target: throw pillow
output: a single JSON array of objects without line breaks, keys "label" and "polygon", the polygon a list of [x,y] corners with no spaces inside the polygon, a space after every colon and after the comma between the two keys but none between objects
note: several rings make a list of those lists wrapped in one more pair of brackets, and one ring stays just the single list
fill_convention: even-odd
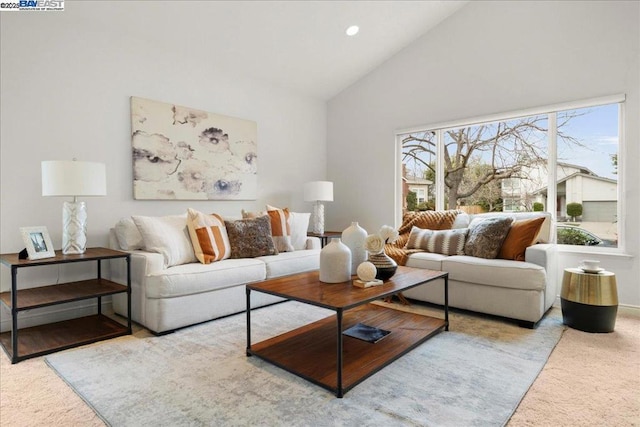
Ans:
[{"label": "throw pillow", "polygon": [[291,232],[291,243],[295,250],[302,250],[306,249],[307,239],[307,233],[311,214],[309,213],[289,212],[289,221]]},{"label": "throw pillow", "polygon": [[226,228],[231,249],[231,253],[230,258],[252,258],[267,255],[276,255],[278,252],[275,247],[271,235],[271,222],[269,216],[262,216],[252,219],[244,219],[233,221],[225,221]]},{"label": "throw pillow", "polygon": [[287,208],[282,209],[267,205],[267,212],[270,218],[272,236],[276,249],[280,252],[289,252],[294,251],[291,241],[291,234],[289,222],[289,212]]},{"label": "throw pillow", "polygon": [[447,230],[426,230],[414,226],[411,231],[405,249],[421,249],[433,253],[437,253],[447,255],[464,255],[465,240],[468,232],[467,228]]},{"label": "throw pillow", "polygon": [[160,217],[134,216],[132,218],[141,234],[144,242],[144,247],[146,251],[155,252],[163,254],[165,267],[197,262],[187,228],[186,214]]},{"label": "throw pillow", "polygon": [[127,217],[119,220],[116,224],[114,228],[115,233],[119,246],[123,250],[135,250],[142,249],[144,246],[143,238],[135,223],[131,217]]},{"label": "throw pillow", "polygon": [[404,248],[413,225],[423,229],[440,230],[451,229],[457,216],[460,211],[454,210],[447,210],[444,211],[406,212],[403,216],[403,224],[398,228],[399,235],[398,239],[392,245],[397,248]]},{"label": "throw pillow", "polygon": [[503,242],[514,219],[510,217],[495,217],[493,218],[486,218],[481,221],[472,223],[464,249],[464,254],[481,258],[492,259],[496,258],[501,248]]},{"label": "throw pillow", "polygon": [[267,215],[267,213],[263,211],[264,212],[257,212],[245,211],[243,208],[241,211],[243,220],[244,219],[250,219],[255,218],[261,216]]},{"label": "throw pillow", "polygon": [[513,222],[505,239],[502,245],[498,258],[521,261],[525,261],[525,256],[526,248],[532,245],[545,219],[544,217],[522,220],[517,220]]},{"label": "throw pillow", "polygon": [[224,221],[219,215],[215,214],[208,215],[193,209],[189,208],[187,212],[187,224],[194,251],[196,257],[201,263],[206,264],[224,259],[229,258],[230,254],[230,246],[225,226]]}]

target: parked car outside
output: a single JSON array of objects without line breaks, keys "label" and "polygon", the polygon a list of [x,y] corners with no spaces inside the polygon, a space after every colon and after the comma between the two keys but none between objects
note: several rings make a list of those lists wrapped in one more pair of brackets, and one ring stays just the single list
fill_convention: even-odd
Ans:
[{"label": "parked car outside", "polygon": [[595,246],[612,247],[616,247],[617,245],[615,241],[600,238],[600,237],[589,231],[580,227],[566,224],[557,224],[557,244],[576,245]]}]

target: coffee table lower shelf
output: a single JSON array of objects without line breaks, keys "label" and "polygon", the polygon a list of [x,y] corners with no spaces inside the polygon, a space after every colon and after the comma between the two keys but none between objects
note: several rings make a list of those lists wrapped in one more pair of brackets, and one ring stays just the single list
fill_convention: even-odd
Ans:
[{"label": "coffee table lower shelf", "polygon": [[342,328],[343,331],[356,324],[360,323],[391,331],[391,333],[376,343],[371,343],[343,335],[341,387],[339,383],[338,364],[339,359],[336,316],[331,316],[267,340],[251,345],[247,350],[247,355],[254,355],[333,392],[339,397],[364,380],[446,328],[446,320],[387,308],[372,304],[368,304],[344,312]]}]

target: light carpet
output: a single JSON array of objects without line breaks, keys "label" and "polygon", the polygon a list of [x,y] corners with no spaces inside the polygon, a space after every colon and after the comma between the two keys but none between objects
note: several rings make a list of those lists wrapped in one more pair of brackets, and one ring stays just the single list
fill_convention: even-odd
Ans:
[{"label": "light carpet", "polygon": [[[366,380],[339,399],[328,391],[254,357],[246,358],[246,316],[242,314],[184,329],[162,337],[125,337],[47,356],[46,361],[96,412],[107,424],[115,426],[165,425],[176,426],[207,425],[247,425],[338,426],[361,425],[500,426],[506,423],[546,362],[564,330],[560,316],[553,312],[542,320],[536,330],[525,329],[504,321],[467,314],[451,313],[450,331],[439,334]],[[252,311],[252,335],[255,342],[327,316],[334,312],[294,302],[288,302]]]}]

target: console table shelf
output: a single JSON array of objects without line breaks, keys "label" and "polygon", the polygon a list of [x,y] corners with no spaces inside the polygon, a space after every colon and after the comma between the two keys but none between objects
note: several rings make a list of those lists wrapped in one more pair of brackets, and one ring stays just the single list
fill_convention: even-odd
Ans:
[{"label": "console table shelf", "polygon": [[[16,360],[22,360],[28,358],[35,357],[66,349],[128,334],[127,327],[103,315],[93,315],[84,317],[21,329],[19,331]],[[11,331],[0,334],[0,342],[11,359],[14,359],[11,337]]]},{"label": "console table shelf", "polygon": [[[68,283],[57,285],[50,285],[41,287],[19,290],[17,292],[17,300],[16,309],[19,311],[48,306],[57,304],[110,295],[122,292],[126,292],[127,287],[105,279],[91,279],[82,281]],[[11,307],[11,291],[0,293],[0,299],[7,307]]]},{"label": "console table shelf", "polygon": [[[11,290],[0,294],[0,303],[10,309],[12,317],[11,330],[0,334],[0,344],[13,363],[53,352],[123,335],[131,334],[131,299],[130,254],[105,248],[88,248],[84,254],[65,255],[56,250],[54,257],[34,260],[20,259],[18,254],[0,254],[0,262],[11,269]],[[60,264],[83,262],[96,261],[96,278],[66,283],[19,289],[17,275],[19,269]],[[53,323],[24,328],[18,327],[18,314],[22,311],[35,309],[94,298],[97,299],[97,314]],[[128,306],[127,323],[124,325],[102,314],[102,297],[120,293],[127,293]],[[127,263],[127,285],[122,285],[102,278],[102,260],[124,258]]]}]

